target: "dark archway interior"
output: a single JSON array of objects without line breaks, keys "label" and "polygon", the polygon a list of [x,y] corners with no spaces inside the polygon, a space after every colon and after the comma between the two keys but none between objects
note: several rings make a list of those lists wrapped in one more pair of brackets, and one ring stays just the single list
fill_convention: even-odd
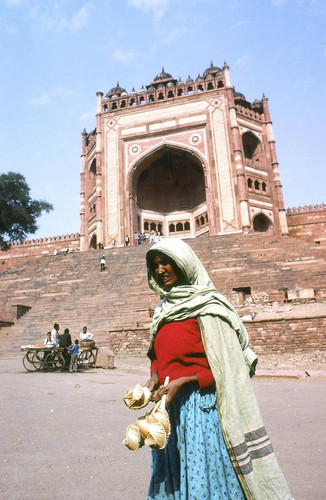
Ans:
[{"label": "dark archway interior", "polygon": [[198,206],[206,201],[204,172],[198,159],[190,153],[169,147],[165,147],[155,152],[141,163],[136,172],[133,181],[133,199],[141,209],[164,213],[164,214],[176,211],[180,211],[191,210]]},{"label": "dark archway interior", "polygon": [[92,248],[96,249],[97,245],[97,239],[96,234],[94,234],[91,239],[90,244],[89,243],[90,248]]},{"label": "dark archway interior", "polygon": [[242,137],[243,147],[245,158],[253,160],[258,160],[259,156],[261,153],[261,146],[260,142],[257,137],[253,134],[249,132],[245,132]]},{"label": "dark archway interior", "polygon": [[271,230],[272,228],[272,224],[270,220],[263,214],[259,214],[254,218],[253,225],[254,231],[259,232],[266,232]]}]

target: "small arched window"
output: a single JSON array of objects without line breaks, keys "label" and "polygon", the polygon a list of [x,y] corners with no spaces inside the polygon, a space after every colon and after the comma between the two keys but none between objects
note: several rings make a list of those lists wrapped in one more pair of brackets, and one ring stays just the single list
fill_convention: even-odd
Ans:
[{"label": "small arched window", "polygon": [[259,190],[260,188],[260,184],[258,180],[255,180],[254,187],[255,185],[255,190]]},{"label": "small arched window", "polygon": [[156,231],[156,223],[152,222],[151,221],[150,228],[150,229]]},{"label": "small arched window", "polygon": [[178,222],[176,226],[176,230],[179,232],[183,231],[183,224],[180,222]]},{"label": "small arched window", "polygon": [[144,230],[146,230],[146,232],[149,228],[149,223],[146,221],[145,220],[144,226]]},{"label": "small arched window", "polygon": [[[259,161],[262,152],[262,148],[261,144],[259,140],[253,133],[249,132],[245,132],[242,137],[243,149],[245,157],[246,158],[255,161]],[[247,110],[245,113],[248,114]]]},{"label": "small arched window", "polygon": [[207,90],[213,90],[214,88],[214,86],[212,82],[209,82],[207,86]]},{"label": "small arched window", "polygon": [[222,80],[219,80],[218,84],[218,88],[223,88],[224,86],[224,84]]},{"label": "small arched window", "polygon": [[187,94],[190,95],[194,93],[193,91],[193,87],[191,86],[190,85],[187,89]]},{"label": "small arched window", "polygon": [[183,96],[184,94],[183,89],[181,88],[179,88],[177,92],[178,97],[179,96]]},{"label": "small arched window", "polygon": [[174,96],[174,94],[172,90],[171,89],[168,93],[168,97],[167,95],[168,98],[173,98]]},{"label": "small arched window", "polygon": [[189,231],[190,229],[190,224],[187,220],[187,223],[186,221],[184,227],[185,231]]},{"label": "small arched window", "polygon": [[203,88],[202,84],[199,84],[197,87],[197,91],[199,92],[203,92]]},{"label": "small arched window", "polygon": [[175,232],[175,225],[171,223],[169,226],[169,229],[170,233]]},{"label": "small arched window", "polygon": [[121,108],[125,108],[126,106],[126,102],[127,101],[123,100],[121,102]]},{"label": "small arched window", "polygon": [[251,179],[249,178],[248,177],[247,182],[248,188],[252,188],[252,184],[253,184]]},{"label": "small arched window", "polygon": [[113,102],[111,108],[113,110],[117,109],[117,103],[115,102]]},{"label": "small arched window", "polygon": [[94,158],[90,166],[90,167],[89,171],[90,175],[94,175],[95,177],[96,173],[96,158]]},{"label": "small arched window", "polygon": [[154,102],[155,101],[154,96],[153,94],[150,94],[148,100],[148,102]]},{"label": "small arched window", "polygon": [[266,192],[266,190],[267,186],[265,182],[263,182],[262,185],[262,191],[265,192]]},{"label": "small arched window", "polygon": [[160,94],[159,92],[158,100],[164,100],[164,96],[162,92]]}]

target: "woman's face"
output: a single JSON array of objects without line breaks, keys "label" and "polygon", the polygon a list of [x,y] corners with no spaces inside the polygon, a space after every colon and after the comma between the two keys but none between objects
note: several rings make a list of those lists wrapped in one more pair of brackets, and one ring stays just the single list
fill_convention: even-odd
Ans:
[{"label": "woman's face", "polygon": [[170,260],[164,256],[156,255],[153,261],[153,267],[154,273],[158,282],[165,288],[170,288],[176,285],[179,281],[177,274]]}]

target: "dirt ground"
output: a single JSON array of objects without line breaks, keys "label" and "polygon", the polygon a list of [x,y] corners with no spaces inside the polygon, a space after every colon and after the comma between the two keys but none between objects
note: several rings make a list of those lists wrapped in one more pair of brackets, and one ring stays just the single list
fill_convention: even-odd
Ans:
[{"label": "dirt ground", "polygon": [[[125,406],[122,399],[127,388],[138,382],[143,383],[147,380],[148,362],[142,358],[116,358],[116,369],[110,370],[96,369],[75,373],[60,372],[56,373],[39,372],[29,373],[24,370],[21,359],[0,360],[1,387],[0,398],[1,451],[0,488],[0,500],[36,500],[85,500],[90,498],[101,500],[141,500],[146,498],[150,474],[150,450],[145,447],[136,452],[129,451],[122,443],[127,425],[135,421],[148,410],[131,411]],[[323,465],[326,459],[325,419],[326,411],[326,377],[258,376],[253,382],[263,417],[277,456],[295,500],[326,500],[326,483]],[[299,367],[302,374],[302,362]]]}]

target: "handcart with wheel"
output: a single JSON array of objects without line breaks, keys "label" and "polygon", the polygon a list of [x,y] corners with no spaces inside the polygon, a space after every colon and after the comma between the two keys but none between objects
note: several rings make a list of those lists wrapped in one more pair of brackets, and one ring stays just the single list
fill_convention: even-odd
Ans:
[{"label": "handcart with wheel", "polygon": [[26,352],[23,359],[23,364],[26,370],[30,372],[38,371],[42,370],[55,371],[59,371],[63,369],[65,365],[65,360],[63,354],[64,348],[56,347],[49,347],[34,345],[30,345],[26,346],[22,346],[21,350]]},{"label": "handcart with wheel", "polygon": [[81,342],[81,346],[78,357],[78,368],[82,368],[82,369],[95,367],[96,360],[98,348],[94,346],[94,342],[92,345],[87,345],[87,343],[85,343]]}]

